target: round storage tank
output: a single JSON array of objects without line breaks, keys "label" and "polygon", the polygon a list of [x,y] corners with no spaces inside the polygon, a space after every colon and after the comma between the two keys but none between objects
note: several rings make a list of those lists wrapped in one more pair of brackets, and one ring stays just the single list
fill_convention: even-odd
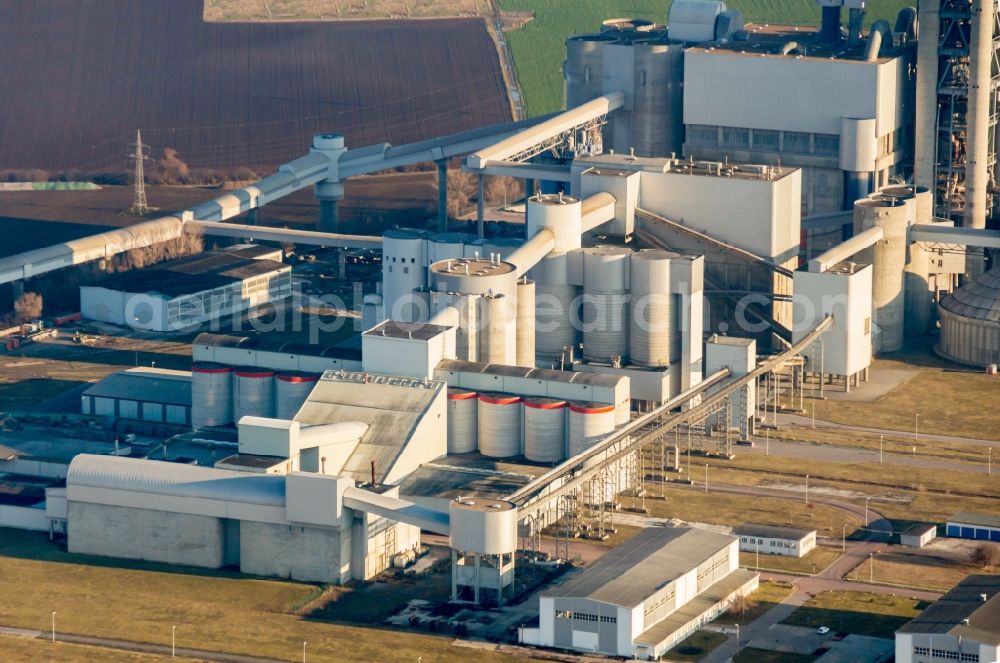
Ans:
[{"label": "round storage tank", "polygon": [[510,263],[486,259],[461,259],[439,261],[430,266],[431,289],[440,292],[449,292],[465,294],[498,295],[508,296],[513,303],[516,297],[516,267]]},{"label": "round storage tank", "polygon": [[643,366],[662,367],[669,365],[671,356],[671,346],[677,328],[673,318],[674,310],[670,288],[670,262],[678,254],[658,249],[649,249],[633,253],[630,260],[629,341],[629,356],[632,363]]},{"label": "round storage tank", "polygon": [[584,276],[584,294],[581,305],[581,319],[583,326],[583,357],[590,361],[611,363],[615,358],[627,358],[628,318],[628,299],[626,293],[628,287],[629,261],[632,251],[622,247],[605,246],[586,249],[583,256]]},{"label": "round storage tank", "polygon": [[934,349],[938,354],[950,360],[982,367],[989,367],[1000,362],[1000,266],[994,266],[990,271],[978,276],[941,300],[938,306],[941,328],[940,340]]},{"label": "round storage tank", "polygon": [[233,423],[233,367],[205,362],[196,362],[192,368],[192,405],[191,416],[193,429],[198,429],[210,426],[223,426]]},{"label": "round storage tank", "polygon": [[506,394],[482,393],[479,397],[478,428],[479,451],[487,457],[504,458],[516,456],[521,452],[521,439],[523,403],[521,397]]},{"label": "round storage tank", "polygon": [[238,423],[243,416],[252,416],[274,418],[274,384],[275,372],[270,370],[256,368],[236,369],[234,381],[233,398],[234,421]]},{"label": "round storage tank", "polygon": [[478,396],[477,392],[459,388],[448,388],[448,454],[454,454],[467,453],[476,451],[478,447]]},{"label": "round storage tank", "polygon": [[562,194],[541,194],[528,198],[526,210],[527,237],[533,237],[542,229],[549,229],[555,236],[553,251],[562,252],[580,248],[582,229],[582,204],[579,198]]},{"label": "round storage tank", "polygon": [[603,92],[603,45],[614,40],[612,35],[579,35],[566,40],[566,58],[564,66],[564,76],[567,108],[573,108],[600,96]]},{"label": "round storage tank", "polygon": [[520,366],[535,366],[535,283],[524,277],[517,283],[516,348],[516,363]]},{"label": "round storage tank", "polygon": [[565,459],[566,401],[552,398],[524,398],[524,455],[529,460],[537,462],[552,463]]},{"label": "round storage tank", "polygon": [[535,313],[535,350],[537,358],[557,362],[564,348],[575,348],[580,339],[579,325],[574,323],[579,321],[579,288],[568,283],[568,255],[564,253],[550,253],[531,270],[530,275],[536,284],[535,291],[536,308]]},{"label": "round storage tank", "polygon": [[632,42],[635,82],[632,98],[632,129],[630,137],[631,145],[637,154],[653,156],[668,156],[672,153],[680,153],[683,144],[684,128],[682,121],[683,45],[669,44],[659,38]]},{"label": "round storage tank", "polygon": [[311,393],[319,379],[318,375],[314,374],[294,372],[285,372],[277,375],[275,385],[275,417],[279,419],[292,420]]},{"label": "round storage tank", "polygon": [[614,431],[615,427],[615,406],[605,404],[574,402],[569,404],[568,427],[568,456],[573,457],[583,452],[592,446],[600,439]]},{"label": "round storage tank", "polygon": [[857,200],[854,209],[854,230],[856,234],[877,226],[883,229],[884,239],[862,253],[871,256],[872,272],[872,302],[874,322],[878,329],[878,336],[872,348],[879,353],[895,352],[903,348],[903,341],[905,301],[904,280],[908,222],[914,204],[912,200],[906,201],[884,197]]},{"label": "round storage tank", "polygon": [[382,273],[384,316],[391,319],[409,322],[415,322],[422,307],[409,301],[412,291],[426,286],[427,242],[430,232],[414,229],[389,229],[383,235],[383,250]]}]

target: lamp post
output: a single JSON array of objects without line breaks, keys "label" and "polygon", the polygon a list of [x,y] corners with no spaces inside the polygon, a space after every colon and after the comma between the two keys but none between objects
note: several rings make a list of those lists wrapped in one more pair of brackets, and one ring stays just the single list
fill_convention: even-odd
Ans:
[{"label": "lamp post", "polygon": [[765,455],[769,457],[769,429],[765,429],[765,442],[766,440]]},{"label": "lamp post", "polygon": [[880,455],[880,464],[883,464],[884,457],[883,454],[884,434],[880,436],[880,452],[879,457]]},{"label": "lamp post", "polygon": [[873,560],[874,552],[870,552],[870,583],[873,583]]},{"label": "lamp post", "polygon": [[815,403],[811,403],[812,419],[812,428],[814,429],[816,428],[815,419]]},{"label": "lamp post", "polygon": [[992,454],[992,447],[988,447],[988,470],[987,472],[988,476],[991,476]]},{"label": "lamp post", "polygon": [[915,423],[914,436],[914,440],[918,440],[919,432],[919,413],[915,413]]},{"label": "lamp post", "polygon": [[302,646],[302,659],[303,663],[306,663],[306,651],[307,641],[303,641]]},{"label": "lamp post", "polygon": [[805,503],[808,504],[809,502],[809,476],[807,473],[805,476]]},{"label": "lamp post", "polygon": [[172,628],[171,658],[176,657],[176,624]]},{"label": "lamp post", "polygon": [[869,504],[870,496],[865,498],[865,526],[868,527],[869,525]]},{"label": "lamp post", "polygon": [[740,625],[735,623],[736,629],[736,654],[738,655],[740,651]]},{"label": "lamp post", "polygon": [[51,642],[55,643],[56,639],[55,621],[56,619],[56,611],[51,611]]},{"label": "lamp post", "polygon": [[706,463],[704,467],[705,467],[705,479],[704,481],[705,493],[708,493],[708,469],[709,465]]}]

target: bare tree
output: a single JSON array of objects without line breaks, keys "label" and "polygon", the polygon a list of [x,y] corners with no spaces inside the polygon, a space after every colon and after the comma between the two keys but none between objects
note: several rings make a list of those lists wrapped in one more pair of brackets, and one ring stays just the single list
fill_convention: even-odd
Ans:
[{"label": "bare tree", "polygon": [[40,294],[33,292],[26,292],[20,296],[14,304],[14,309],[17,321],[22,322],[33,320],[38,318],[42,315],[43,309],[43,299]]},{"label": "bare tree", "polygon": [[454,219],[462,215],[476,194],[477,188],[476,175],[459,170],[448,170],[448,215]]},{"label": "bare tree", "polygon": [[1000,546],[984,543],[977,546],[971,553],[970,559],[974,565],[979,566],[983,568],[1000,566]]}]

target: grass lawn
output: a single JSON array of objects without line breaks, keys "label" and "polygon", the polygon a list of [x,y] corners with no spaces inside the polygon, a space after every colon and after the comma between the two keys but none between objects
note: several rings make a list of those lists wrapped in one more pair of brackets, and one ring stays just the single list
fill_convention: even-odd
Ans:
[{"label": "grass lawn", "polygon": [[801,654],[775,651],[749,647],[741,650],[738,655],[733,658],[734,663],[810,663],[816,660],[817,656],[810,654]]},{"label": "grass lawn", "polygon": [[821,626],[827,626],[834,630],[860,635],[892,639],[895,631],[922,611],[929,603],[909,598],[852,591],[833,591],[819,594],[791,614],[783,623],[814,628]]},{"label": "grass lawn", "polygon": [[194,661],[194,659],[128,652],[107,648],[57,642],[52,644],[49,640],[0,635],[0,650],[5,661],[31,661],[35,662],[50,661],[54,663],[90,663],[97,660],[103,663],[151,663],[171,661]]},{"label": "grass lawn", "polygon": [[738,623],[742,626],[751,623],[790,595],[794,589],[790,584],[774,581],[762,581],[757,588],[748,598],[744,604],[738,604],[725,613],[727,621],[734,623]]},{"label": "grass lawn", "polygon": [[363,627],[306,619],[298,613],[321,596],[323,588],[310,584],[264,579],[149,564],[127,563],[117,567],[113,561],[67,553],[49,543],[42,534],[0,528],[0,625],[45,631],[50,628],[51,611],[58,611],[57,626],[63,632],[169,645],[172,626],[177,625],[177,646],[294,660],[300,658],[302,642],[307,640],[314,660],[343,660],[346,651],[352,659],[447,661],[460,657],[466,661],[509,661],[509,657],[484,649],[454,649],[451,639],[377,627]]},{"label": "grass lawn", "polygon": [[[571,35],[598,32],[603,20],[620,17],[643,18],[666,24],[670,0],[527,0],[498,0],[502,11],[531,11],[536,18],[521,28],[507,33],[520,84],[525,96],[528,117],[562,109],[564,93],[561,65],[565,57],[565,40]],[[813,3],[796,0],[728,0],[727,8],[743,10],[747,22],[802,25],[819,25],[819,8]],[[880,18],[888,18],[893,21],[900,8],[907,4],[901,0],[871,0],[865,20],[868,24]]]},{"label": "grass lawn", "polygon": [[875,556],[872,561],[864,561],[848,574],[848,579],[866,582],[871,578],[878,582],[945,591],[949,590],[970,574],[1000,574],[1000,568],[984,568],[963,564],[959,564],[933,557],[888,553],[883,553]]},{"label": "grass lawn", "polygon": [[[821,571],[839,558],[842,553],[841,549],[836,549],[824,546],[818,546],[801,558],[778,555],[767,555],[762,552],[759,556],[759,565],[761,569],[775,571],[788,571],[798,573],[815,573]],[[758,565],[758,557],[755,552],[740,552],[740,566],[756,569]]]},{"label": "grass lawn", "polygon": [[[791,500],[776,498],[758,498],[748,499],[744,496],[715,493],[707,494],[696,490],[665,486],[666,500],[646,499],[645,506],[653,516],[676,518],[691,522],[700,522],[724,525],[737,525],[744,522],[815,528],[821,536],[840,536],[845,523],[849,534],[862,525],[862,521],[856,517],[829,506],[801,503]],[[658,494],[661,487],[646,484],[651,493]],[[622,498],[623,504],[635,498]]]},{"label": "grass lawn", "polygon": [[[829,400],[822,401],[816,400],[805,404],[806,411],[810,413],[814,402],[817,419],[847,424],[912,432],[915,422],[915,413],[919,413],[919,432],[973,438],[1000,440],[1000,408],[982,407],[987,403],[994,402],[1000,389],[997,378],[978,373],[959,371],[947,371],[930,367],[921,367],[917,376],[880,399],[870,403]],[[905,368],[917,368],[906,363]],[[941,394],[948,394],[948,398],[941,398]]]},{"label": "grass lawn", "polygon": [[672,661],[698,661],[725,641],[726,636],[716,632],[702,630],[696,632],[665,654],[665,660]]}]

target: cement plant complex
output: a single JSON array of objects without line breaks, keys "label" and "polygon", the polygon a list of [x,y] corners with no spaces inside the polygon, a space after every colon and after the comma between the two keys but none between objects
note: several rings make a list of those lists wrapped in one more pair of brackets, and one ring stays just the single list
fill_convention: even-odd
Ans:
[{"label": "cement plant complex", "polygon": [[[72,414],[0,406],[0,533],[33,529],[74,559],[312,583],[328,592],[408,581],[405,608],[370,626],[407,632],[447,631],[513,658],[770,661],[759,650],[827,661],[1000,662],[1000,506],[990,430],[967,442],[930,431],[929,415],[905,410],[901,426],[881,418],[880,407],[908,353],[985,384],[984,412],[1000,408],[1000,228],[997,223],[1000,14],[995,0],[924,0],[890,20],[866,21],[866,0],[818,0],[822,23],[808,28],[750,23],[720,0],[674,0],[659,21],[613,18],[565,42],[565,111],[401,145],[351,145],[334,125],[273,174],[177,213],[0,258],[0,284],[14,299],[85,264],[106,272],[118,255],[193,237],[205,238],[199,251],[77,284],[79,313],[29,322],[2,337],[12,368],[42,381],[60,378],[39,365],[103,346],[125,356],[125,366],[63,395]],[[347,233],[338,207],[352,178],[430,163],[438,182],[438,218],[365,235]],[[816,607],[819,622],[777,623],[815,594],[855,588],[925,602],[886,634],[865,634]],[[995,555],[946,587],[877,579],[893,554],[937,545],[951,561]],[[268,226],[267,206],[305,188],[314,195],[316,229]],[[926,500],[941,499],[934,518],[901,503],[906,470],[940,476],[969,471],[961,484],[921,483]],[[462,225],[449,215],[449,167],[457,164],[478,188],[478,209]],[[522,182],[526,195],[494,219],[485,202],[485,183],[498,176]],[[858,403],[871,403],[870,418],[851,427],[824,422],[822,407]],[[696,499],[708,513],[723,509],[712,497],[749,511],[731,523],[670,510]],[[796,598],[742,621],[748,606],[783,581]],[[183,345],[184,366],[149,359],[145,343]],[[706,633],[719,640],[702,657],[672,658]],[[792,425],[827,438],[781,436]],[[336,283],[337,299],[312,289],[319,282]],[[355,660],[311,654],[303,641],[302,660]],[[428,661],[466,658],[455,648]],[[766,487],[753,473],[775,472]],[[836,477],[832,463],[853,463]],[[446,588],[431,596],[436,574]]]}]

